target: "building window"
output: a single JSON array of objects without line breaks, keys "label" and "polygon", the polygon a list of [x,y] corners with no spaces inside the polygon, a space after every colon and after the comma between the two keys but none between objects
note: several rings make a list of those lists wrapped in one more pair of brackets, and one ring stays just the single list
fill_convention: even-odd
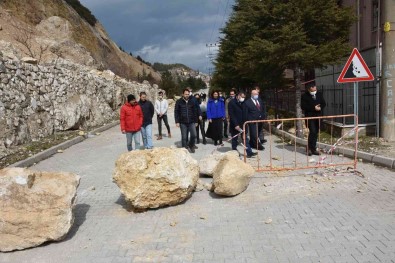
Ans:
[{"label": "building window", "polygon": [[372,3],[372,31],[377,31],[378,25],[378,16],[379,12],[378,7],[378,0],[373,0]]}]

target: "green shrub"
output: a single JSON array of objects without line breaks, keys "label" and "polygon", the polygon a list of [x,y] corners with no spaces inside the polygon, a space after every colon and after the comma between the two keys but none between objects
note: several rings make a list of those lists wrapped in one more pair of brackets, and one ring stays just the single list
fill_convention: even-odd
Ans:
[{"label": "green shrub", "polygon": [[66,0],[67,4],[68,4],[85,20],[91,25],[93,26],[95,25],[97,21],[96,17],[92,14],[90,10],[81,4],[79,0]]}]

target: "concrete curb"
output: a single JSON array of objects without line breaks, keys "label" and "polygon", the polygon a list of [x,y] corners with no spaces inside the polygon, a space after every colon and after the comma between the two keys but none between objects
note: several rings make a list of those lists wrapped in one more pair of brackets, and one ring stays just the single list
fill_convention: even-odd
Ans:
[{"label": "concrete curb", "polygon": [[115,121],[115,122],[110,123],[98,128],[88,132],[87,135],[83,136],[79,136],[52,147],[32,156],[28,158],[15,163],[7,167],[28,167],[48,158],[57,153],[58,153],[58,150],[63,150],[83,141],[88,138],[89,138],[89,134],[95,133],[99,133],[103,131],[107,130],[117,125],[119,125],[119,121]]},{"label": "concrete curb", "polygon": [[[357,158],[369,163],[371,163],[389,168],[391,169],[395,169],[395,159],[377,155],[360,151],[357,151]],[[339,147],[337,147],[334,152],[338,154],[342,154],[347,157],[354,158],[354,156],[355,150],[347,148]],[[295,137],[291,134],[273,127],[272,130],[273,133],[283,136],[288,139],[295,139]],[[307,141],[306,139],[296,138],[296,142],[304,146],[307,146]],[[331,145],[326,144],[322,143],[318,143],[319,147],[323,149],[330,149]]]}]

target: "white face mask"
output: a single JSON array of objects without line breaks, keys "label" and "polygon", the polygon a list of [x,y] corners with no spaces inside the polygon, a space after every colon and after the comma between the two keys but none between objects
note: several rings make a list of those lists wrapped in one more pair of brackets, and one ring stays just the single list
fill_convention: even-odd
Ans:
[{"label": "white face mask", "polygon": [[311,96],[312,95],[316,95],[317,91],[310,91]]},{"label": "white face mask", "polygon": [[244,102],[245,98],[240,98],[239,100],[240,102]]}]

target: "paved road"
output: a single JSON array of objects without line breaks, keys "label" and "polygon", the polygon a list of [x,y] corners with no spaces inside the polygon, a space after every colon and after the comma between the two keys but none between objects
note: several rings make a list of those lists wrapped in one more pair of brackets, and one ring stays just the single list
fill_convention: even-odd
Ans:
[{"label": "paved road", "polygon": [[[34,166],[35,170],[67,171],[79,174],[81,178],[77,201],[75,225],[65,240],[22,251],[0,254],[0,262],[57,262],[90,262],[94,263],[107,262],[256,262],[395,262],[395,175],[394,171],[359,162],[358,168],[366,177],[362,177],[349,173],[342,169],[335,176],[333,170],[304,171],[281,173],[257,173],[246,192],[232,198],[221,198],[206,191],[195,192],[191,198],[181,205],[138,213],[128,211],[118,188],[111,180],[115,159],[126,150],[124,136],[115,127],[97,136],[84,141]],[[171,119],[173,138],[155,142],[155,147],[179,144],[180,133]],[[279,146],[274,148],[280,164],[284,158],[289,162],[295,154],[290,150],[283,150]],[[214,151],[214,145],[200,145],[194,156],[197,160]],[[230,150],[228,143],[220,151]],[[298,158],[305,159],[303,155],[298,152]],[[267,152],[260,155],[265,158]],[[202,178],[205,182],[211,179]]]}]

